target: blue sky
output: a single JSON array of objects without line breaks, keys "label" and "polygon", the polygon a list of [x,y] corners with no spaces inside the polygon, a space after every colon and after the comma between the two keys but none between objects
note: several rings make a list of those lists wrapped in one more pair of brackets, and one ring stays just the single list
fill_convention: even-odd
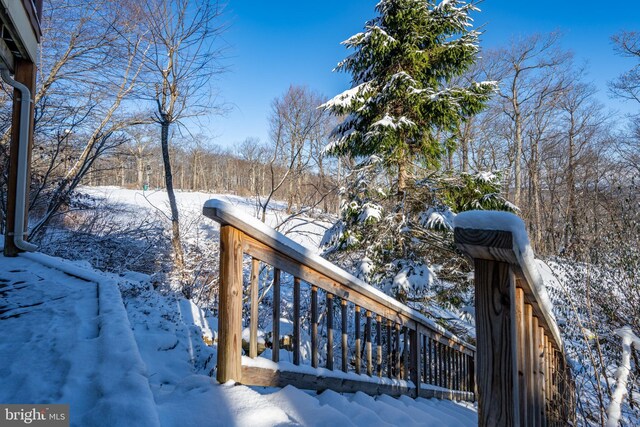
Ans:
[{"label": "blue sky", "polygon": [[[339,43],[362,29],[365,22],[376,15],[374,8],[378,0],[264,1],[228,0],[225,19],[229,26],[223,37],[229,46],[225,63],[230,70],[213,83],[219,88],[221,97],[231,108],[230,112],[207,123],[208,131],[204,132],[215,137],[214,142],[220,146],[232,148],[247,137],[257,137],[264,141],[268,141],[268,117],[272,100],[286,91],[290,84],[303,85],[330,98],[349,87],[349,74],[331,72],[336,64],[347,55],[347,50]],[[536,32],[563,31],[563,48],[573,50],[578,63],[587,62],[589,73],[586,77],[600,89],[598,95],[603,103],[622,112],[627,112],[636,106],[622,104],[617,100],[610,100],[606,91],[606,83],[634,65],[633,60],[615,56],[609,37],[620,30],[640,30],[640,1],[613,2],[566,0],[511,0],[486,0],[479,5],[482,11],[474,15],[475,24],[484,26],[484,33],[481,39],[482,48],[496,48],[507,44],[512,37],[525,36]]]}]

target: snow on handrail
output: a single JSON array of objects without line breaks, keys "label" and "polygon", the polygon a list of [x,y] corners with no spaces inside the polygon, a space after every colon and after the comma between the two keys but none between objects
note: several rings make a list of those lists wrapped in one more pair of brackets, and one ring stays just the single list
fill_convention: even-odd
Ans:
[{"label": "snow on handrail", "polygon": [[[512,263],[516,268],[516,274],[522,275],[524,279],[521,283],[536,313],[541,319],[544,328],[552,335],[558,350],[563,352],[563,343],[553,311],[553,307],[548,295],[541,275],[536,264],[534,254],[529,241],[524,222],[516,215],[508,212],[492,211],[466,211],[457,215],[454,220],[454,229],[467,230],[464,238],[459,231],[456,236],[456,242],[459,248],[473,257],[479,256]],[[486,237],[484,231],[494,231],[511,233],[512,239],[512,247],[505,247],[497,248],[487,241],[480,240],[473,242],[468,236],[472,235]]]}]

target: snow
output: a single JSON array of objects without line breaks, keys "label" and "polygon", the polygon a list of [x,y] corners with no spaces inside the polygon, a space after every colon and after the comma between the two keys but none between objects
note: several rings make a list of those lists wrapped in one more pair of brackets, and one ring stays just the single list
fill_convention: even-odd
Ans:
[{"label": "snow", "polygon": [[409,119],[403,116],[397,119],[387,114],[383,118],[375,122],[371,126],[371,128],[381,127],[383,128],[387,127],[390,128],[395,129],[403,127],[410,127],[415,126],[415,123]]},{"label": "snow", "polygon": [[368,43],[372,37],[379,37],[382,41],[383,45],[396,42],[396,39],[391,36],[382,28],[376,25],[368,25],[365,27],[367,31],[358,33],[345,40],[341,43],[349,48],[362,45]]},{"label": "snow", "polygon": [[[148,383],[145,367],[137,351],[120,295],[115,283],[94,272],[86,271],[70,263],[35,253],[13,258],[1,258],[0,279],[0,309],[2,324],[0,331],[0,352],[2,384],[0,391],[0,401],[4,403],[67,403],[71,405],[72,425],[125,425],[156,426],[160,424]],[[92,277],[98,281],[87,281],[85,277]]]},{"label": "snow", "polygon": [[426,265],[413,265],[402,268],[396,275],[393,280],[393,290],[401,289],[407,293],[411,291],[419,293],[428,290],[432,285],[435,275],[431,269]]},{"label": "snow", "polygon": [[634,334],[630,326],[625,326],[614,331],[622,340],[622,361],[615,374],[616,382],[616,387],[611,397],[610,403],[607,409],[607,427],[618,427],[621,416],[621,404],[624,397],[628,395],[627,388],[627,383],[629,375],[631,371],[631,347],[634,346],[636,350],[640,351],[640,338]]},{"label": "snow", "polygon": [[365,98],[364,99],[363,94],[369,90],[371,86],[371,82],[365,82],[341,93],[325,103],[319,106],[318,108],[325,109],[341,108],[345,108],[349,106],[355,102],[364,102]]},{"label": "snow", "polygon": [[427,228],[439,230],[452,230],[455,215],[449,208],[439,209],[431,207],[420,215],[419,221],[422,225],[427,227]]},{"label": "snow", "polygon": [[372,203],[365,203],[362,207],[362,211],[358,217],[359,222],[365,223],[373,221],[375,222],[380,221],[382,214],[382,206]]},{"label": "snow", "polygon": [[[454,219],[454,227],[484,230],[488,230],[507,231],[512,233],[515,249],[523,270],[532,276],[528,278],[530,287],[537,293],[538,302],[549,315],[555,321],[553,306],[546,290],[544,279],[540,272],[539,268],[529,241],[524,222],[516,215],[508,212],[494,211],[473,210],[460,213]],[[559,331],[556,331],[556,338],[560,338]],[[553,328],[555,325],[548,325]]]}]

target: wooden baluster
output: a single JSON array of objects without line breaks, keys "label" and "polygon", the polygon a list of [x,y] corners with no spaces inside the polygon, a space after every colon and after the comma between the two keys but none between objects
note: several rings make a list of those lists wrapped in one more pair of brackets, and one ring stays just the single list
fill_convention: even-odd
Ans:
[{"label": "wooden baluster", "polygon": [[470,391],[469,375],[468,366],[468,358],[469,358],[468,354],[464,353],[463,352],[461,364],[462,362],[463,391],[468,392]]},{"label": "wooden baluster", "polygon": [[465,353],[462,353],[461,365],[462,385],[462,390],[466,392],[470,391],[469,390],[468,367],[468,360],[469,356]]},{"label": "wooden baluster", "polygon": [[224,383],[232,379],[236,381],[242,381],[241,357],[242,353],[242,301],[243,287],[242,264],[242,232],[226,224],[220,227],[220,297],[219,304],[219,341],[217,367],[217,379],[219,383]]},{"label": "wooden baluster", "polygon": [[[474,393],[474,395],[476,391],[475,380],[474,364],[475,354],[468,356],[467,363],[467,370],[468,386],[469,392]],[[475,400],[476,402],[477,400],[477,396]]]},{"label": "wooden baluster", "polygon": [[393,363],[392,359],[393,355],[392,338],[392,323],[390,319],[387,319],[387,356],[386,360],[387,368],[387,377],[392,379],[392,373]]},{"label": "wooden baluster", "polygon": [[428,350],[429,352],[428,339],[429,339],[427,335],[421,335],[422,355],[422,364],[423,362],[422,368],[424,383],[429,383],[429,376],[428,372],[429,362],[429,355]]},{"label": "wooden baluster", "polygon": [[474,356],[469,358],[469,370],[470,390],[473,394],[474,393],[477,402],[476,387],[475,365],[475,353],[474,352]]},{"label": "wooden baluster", "polygon": [[280,277],[281,273],[280,269],[274,269],[273,288],[273,308],[272,323],[273,321],[272,330],[272,360],[277,363],[279,360],[280,322]]},{"label": "wooden baluster", "polygon": [[295,366],[300,364],[300,296],[300,280],[298,277],[294,277],[293,314],[293,362]]},{"label": "wooden baluster", "polygon": [[382,363],[383,359],[382,354],[382,319],[380,315],[376,315],[376,370],[378,377],[382,377]]},{"label": "wooden baluster", "polygon": [[438,340],[434,344],[435,363],[436,363],[435,371],[435,375],[436,385],[443,388],[443,361],[441,351],[441,344]]},{"label": "wooden baluster", "polygon": [[458,374],[457,389],[461,391],[465,390],[464,389],[464,369],[463,360],[464,354],[460,352],[457,352],[458,357],[457,358]]},{"label": "wooden baluster", "polygon": [[448,348],[445,343],[441,343],[441,348],[442,370],[442,387],[449,388],[448,382],[449,382],[448,358]]},{"label": "wooden baluster", "polygon": [[361,362],[362,364],[361,357],[361,310],[359,306],[355,306],[355,337],[356,335],[355,344],[355,370],[356,374],[361,374]]},{"label": "wooden baluster", "polygon": [[545,347],[547,355],[546,358],[546,366],[547,390],[547,399],[549,410],[550,418],[550,422],[552,425],[555,421],[555,415],[553,405],[553,383],[552,376],[553,370],[552,366],[553,360],[553,354],[551,344],[548,336],[545,336]]},{"label": "wooden baluster", "polygon": [[452,378],[451,382],[452,386],[453,391],[458,389],[457,384],[458,379],[457,366],[457,352],[454,348],[450,348],[451,360],[451,372]]},{"label": "wooden baluster", "polygon": [[433,377],[433,385],[440,386],[440,369],[439,348],[439,344],[436,340],[432,339],[432,351],[433,359],[432,363]]},{"label": "wooden baluster", "polygon": [[535,384],[536,380],[535,363],[535,346],[533,318],[533,307],[529,304],[525,304],[525,311],[524,315],[525,325],[525,341],[526,345],[525,350],[525,367],[524,367],[527,378],[526,385],[527,417],[527,426],[534,426],[538,425],[536,420],[539,416],[537,413],[535,394]]},{"label": "wooden baluster", "polygon": [[544,330],[540,325],[538,328],[538,354],[539,384],[541,419],[541,426],[546,427],[548,424],[548,418],[546,394],[546,383],[545,362],[546,352],[544,343],[545,339]]},{"label": "wooden baluster", "polygon": [[454,390],[457,390],[457,383],[458,379],[457,368],[457,353],[455,349],[451,348],[450,347],[451,361],[451,373],[452,377],[451,381],[452,387],[450,387]]},{"label": "wooden baluster", "polygon": [[551,369],[551,356],[549,340],[547,335],[545,333],[544,342],[545,356],[544,360],[545,362],[545,375],[546,397],[546,403],[548,414],[548,421],[551,426],[554,421],[552,407],[552,392]]},{"label": "wooden baluster", "polygon": [[445,382],[445,387],[448,389],[452,389],[452,381],[451,358],[451,348],[444,344],[444,350],[445,372],[445,376],[444,374]]},{"label": "wooden baluster", "polygon": [[250,328],[249,351],[249,357],[256,358],[258,353],[257,331],[258,329],[258,302],[259,294],[258,296],[259,286],[259,271],[260,263],[258,259],[252,257],[250,285]]},{"label": "wooden baluster", "polygon": [[448,348],[447,347],[444,343],[440,343],[440,348],[441,352],[440,355],[442,363],[442,385],[440,385],[444,388],[448,388],[448,384],[449,376],[447,366],[447,352]]},{"label": "wooden baluster", "polygon": [[[418,330],[418,325],[416,323],[415,328],[409,331],[409,335],[410,345],[408,351],[410,351],[410,367],[409,371],[410,375],[410,380],[415,384],[415,392],[414,396],[415,398],[419,397],[422,379],[422,375],[421,371],[422,367],[421,358],[421,351],[422,347],[421,342],[421,336]],[[406,345],[405,348],[407,351]]]},{"label": "wooden baluster", "polygon": [[544,399],[542,393],[543,388],[540,364],[540,332],[539,321],[537,317],[532,317],[532,330],[533,342],[532,346],[533,356],[533,366],[532,366],[534,377],[533,375],[534,388],[533,401],[535,418],[535,422],[534,426],[541,427],[543,424],[544,415],[543,404]]},{"label": "wooden baluster", "polygon": [[452,347],[448,347],[449,358],[449,377],[450,375],[449,384],[449,389],[454,390],[456,389],[456,376],[455,355],[455,351]]},{"label": "wooden baluster", "polygon": [[333,295],[327,292],[326,297],[326,302],[327,314],[326,318],[327,324],[327,354],[326,369],[333,370],[334,355],[333,350]]},{"label": "wooden baluster", "polygon": [[406,380],[409,376],[409,370],[410,372],[409,365],[409,330],[405,325],[403,328],[403,334],[402,367],[402,379]]},{"label": "wooden baluster", "polygon": [[524,290],[519,287],[515,287],[515,325],[516,339],[515,343],[516,349],[516,363],[518,386],[519,391],[518,395],[520,411],[518,413],[521,426],[526,426],[529,415],[528,410],[529,406],[526,392],[528,388],[528,378],[525,367],[525,358],[527,346],[525,333],[524,300]]},{"label": "wooden baluster", "polygon": [[318,322],[318,290],[317,286],[311,286],[311,336],[312,368],[318,368]]},{"label": "wooden baluster", "polygon": [[341,339],[342,361],[342,372],[348,372],[348,318],[347,301],[343,298],[341,301],[341,327],[342,335]]},{"label": "wooden baluster", "polygon": [[373,374],[372,351],[371,332],[372,334],[372,315],[371,311],[367,310],[366,313],[365,338],[366,355],[367,363],[367,375],[372,376]]},{"label": "wooden baluster", "polygon": [[393,360],[394,369],[395,373],[394,378],[399,379],[402,377],[401,372],[402,367],[401,366],[400,338],[400,325],[396,322],[395,327],[394,339],[395,338],[394,344],[393,355],[394,355]]},{"label": "wooden baluster", "polygon": [[434,340],[430,337],[428,337],[428,350],[427,352],[429,357],[428,372],[429,377],[428,379],[428,383],[433,385],[437,384],[435,382],[435,347]]}]

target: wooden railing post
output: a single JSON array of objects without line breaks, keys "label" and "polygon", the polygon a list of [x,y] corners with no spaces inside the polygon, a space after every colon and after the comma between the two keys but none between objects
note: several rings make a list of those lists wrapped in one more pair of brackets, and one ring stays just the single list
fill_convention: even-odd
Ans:
[{"label": "wooden railing post", "polygon": [[[522,425],[527,426],[567,425],[575,412],[574,405],[564,411],[562,402],[565,355],[559,329],[549,304],[543,281],[527,241],[524,223],[513,215],[499,212],[461,213],[455,220],[454,238],[458,248],[473,259],[475,268],[477,385],[479,405],[479,425],[496,426]],[[488,228],[474,228],[476,224],[482,224]],[[493,229],[497,226],[506,229]]]},{"label": "wooden railing post", "polygon": [[224,383],[230,380],[241,381],[242,329],[242,301],[243,287],[242,264],[242,232],[228,225],[222,225],[220,232],[220,283],[218,356],[217,377],[218,382]]},{"label": "wooden railing post", "polygon": [[387,356],[386,360],[387,370],[387,377],[392,379],[392,374],[393,358],[392,360],[393,352],[393,346],[392,327],[392,323],[390,319],[387,319],[386,338],[387,336]]},{"label": "wooden railing post", "polygon": [[516,343],[515,312],[515,279],[508,263],[479,259],[475,259],[475,289],[476,315],[478,398],[479,425],[491,427],[496,426],[510,426],[519,425],[519,411]]}]

